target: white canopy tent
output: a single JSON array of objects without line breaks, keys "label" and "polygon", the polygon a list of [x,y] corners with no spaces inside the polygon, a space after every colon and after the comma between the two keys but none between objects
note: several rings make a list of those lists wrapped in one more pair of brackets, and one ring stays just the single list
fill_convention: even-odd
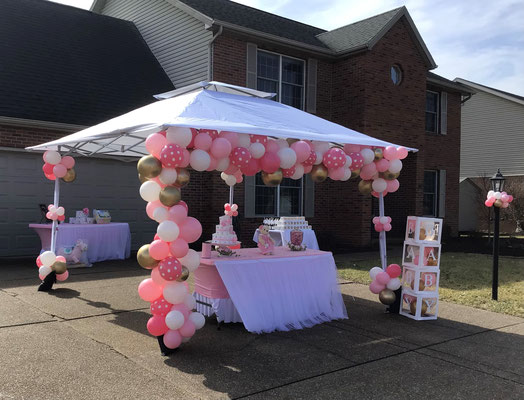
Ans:
[{"label": "white canopy tent", "polygon": [[306,139],[341,144],[354,144],[384,147],[393,144],[388,142],[376,139],[292,107],[270,100],[274,94],[217,82],[204,82],[193,85],[155,96],[161,100],[81,131],[50,142],[26,148],[30,150],[60,150],[84,155],[137,156],[148,154],[144,142],[148,135],[171,126],[175,126],[264,135],[280,138]]}]

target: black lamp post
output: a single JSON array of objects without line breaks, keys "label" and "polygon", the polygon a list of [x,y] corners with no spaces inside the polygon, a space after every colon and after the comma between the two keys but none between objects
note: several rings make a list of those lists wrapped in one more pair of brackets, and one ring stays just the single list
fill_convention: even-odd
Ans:
[{"label": "black lamp post", "polygon": [[[500,210],[500,200],[496,200],[494,210],[494,224],[493,257],[493,266],[492,289],[492,300],[498,300],[498,269],[499,247],[499,232]],[[495,192],[502,192],[504,187],[504,183],[505,179],[498,168],[498,172],[490,179],[492,184],[492,190]]]}]

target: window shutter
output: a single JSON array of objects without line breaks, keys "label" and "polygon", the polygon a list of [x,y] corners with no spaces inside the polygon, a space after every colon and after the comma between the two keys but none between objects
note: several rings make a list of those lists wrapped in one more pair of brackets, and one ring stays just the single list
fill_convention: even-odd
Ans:
[{"label": "window shutter", "polygon": [[310,58],[308,61],[308,66],[306,80],[307,78],[306,97],[306,111],[310,113],[316,113],[317,84],[317,72],[318,60]]},{"label": "window shutter", "polygon": [[257,45],[252,43],[247,43],[247,58],[246,62],[247,70],[247,76],[246,85],[248,88],[257,89]]},{"label": "window shutter", "polygon": [[244,202],[244,218],[255,218],[255,176],[244,176],[244,191],[245,195]]},{"label": "window shutter", "polygon": [[310,176],[310,174],[306,174],[303,182],[304,186],[304,213],[305,217],[314,217],[314,199],[315,195],[314,188],[314,183]]},{"label": "window shutter", "polygon": [[439,182],[438,205],[439,209],[438,212],[438,216],[441,218],[445,217],[445,212],[446,190],[446,170],[440,170],[439,173]]},{"label": "window shutter", "polygon": [[443,136],[447,134],[447,92],[441,92],[440,104],[441,116],[440,114],[441,121],[440,132]]}]

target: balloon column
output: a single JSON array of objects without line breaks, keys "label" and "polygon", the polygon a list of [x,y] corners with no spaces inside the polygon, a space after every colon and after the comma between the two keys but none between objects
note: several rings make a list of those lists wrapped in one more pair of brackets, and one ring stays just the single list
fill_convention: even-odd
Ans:
[{"label": "balloon column", "polygon": [[372,280],[371,284],[369,286],[371,292],[375,294],[379,294],[379,300],[386,305],[390,305],[395,302],[396,298],[394,291],[400,288],[401,284],[399,277],[401,274],[401,267],[397,264],[390,264],[385,271],[379,267],[373,267],[369,273]]},{"label": "balloon column", "polygon": [[392,220],[391,217],[387,216],[382,216],[384,217],[375,216],[372,221],[374,225],[374,228],[376,232],[380,232],[384,231],[389,232],[392,228],[391,224]]},{"label": "balloon column", "polygon": [[507,208],[513,200],[513,196],[509,195],[505,192],[495,192],[491,190],[492,191],[489,191],[487,195],[487,199],[484,204],[488,207],[490,207],[494,206],[500,208]]},{"label": "balloon column", "polygon": [[73,182],[76,178],[76,173],[74,168],[75,162],[74,158],[70,156],[66,156],[62,157],[57,151],[46,151],[43,156],[44,162],[45,162],[42,168],[46,178],[53,181],[57,178],[61,178],[65,182]]}]

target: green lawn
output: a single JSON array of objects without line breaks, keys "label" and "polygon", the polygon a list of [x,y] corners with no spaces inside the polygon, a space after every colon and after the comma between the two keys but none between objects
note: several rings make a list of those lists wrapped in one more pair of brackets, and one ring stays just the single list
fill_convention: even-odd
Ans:
[{"label": "green lawn", "polygon": [[[508,257],[499,257],[499,284],[498,301],[491,300],[492,262],[492,257],[488,255],[461,253],[443,253],[441,257],[440,273],[440,299],[447,301],[501,313],[524,317],[524,258]],[[340,277],[355,282],[367,284],[371,281],[368,272],[370,268],[379,263],[378,251],[376,255],[362,256],[342,255],[335,257]],[[400,257],[392,257],[387,261],[391,263],[400,263]]]}]

